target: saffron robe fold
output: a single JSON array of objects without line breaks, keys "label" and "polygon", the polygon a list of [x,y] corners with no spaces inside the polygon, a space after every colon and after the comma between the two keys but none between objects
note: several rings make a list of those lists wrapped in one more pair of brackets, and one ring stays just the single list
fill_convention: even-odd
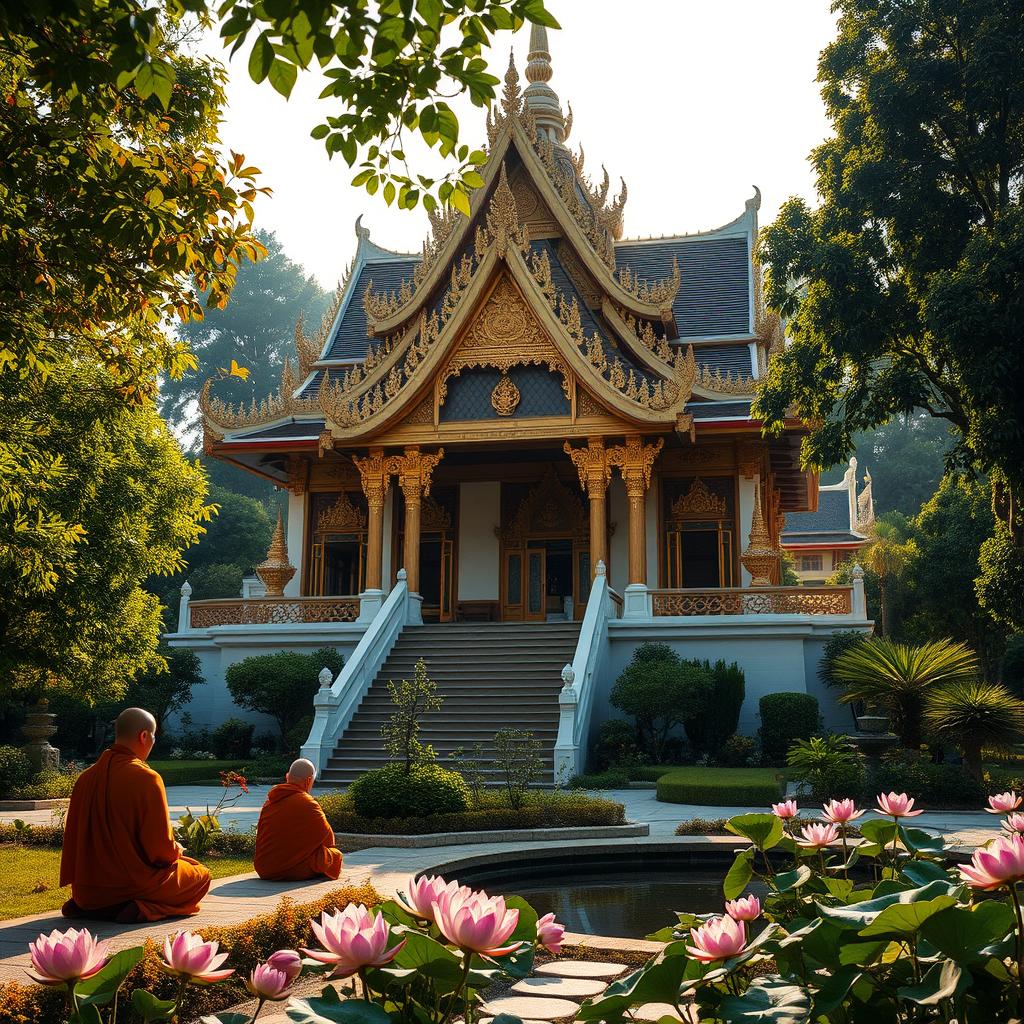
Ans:
[{"label": "saffron robe fold", "polygon": [[334,833],[319,803],[300,787],[289,783],[282,783],[272,788],[261,811],[257,828],[254,859],[255,870],[262,879],[280,881],[308,880],[318,876],[337,879],[342,871],[342,853],[334,847]]},{"label": "saffron robe fold", "polygon": [[83,911],[107,909],[134,900],[144,921],[195,914],[210,885],[210,874],[204,866],[182,854],[174,840],[162,777],[124,746],[115,744],[78,778],[72,793],[66,819],[59,884],[71,886],[73,899]]}]

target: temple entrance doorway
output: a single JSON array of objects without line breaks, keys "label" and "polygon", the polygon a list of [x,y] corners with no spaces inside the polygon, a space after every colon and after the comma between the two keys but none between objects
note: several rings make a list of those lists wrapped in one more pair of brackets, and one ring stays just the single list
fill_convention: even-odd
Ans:
[{"label": "temple entrance doorway", "polygon": [[366,535],[366,511],[359,506],[360,496],[351,497],[344,492],[339,494],[318,494],[314,496],[312,515],[313,524],[308,593],[312,596],[354,595],[365,589]]},{"label": "temple entrance doorway", "polygon": [[[455,555],[457,536],[457,490],[453,488],[435,488],[434,493],[422,499],[420,531],[420,574],[419,589],[423,600],[422,613],[424,621],[441,622],[451,621],[454,616],[456,573]],[[404,564],[404,501],[398,500],[396,511],[396,528],[393,566],[399,567]]]}]

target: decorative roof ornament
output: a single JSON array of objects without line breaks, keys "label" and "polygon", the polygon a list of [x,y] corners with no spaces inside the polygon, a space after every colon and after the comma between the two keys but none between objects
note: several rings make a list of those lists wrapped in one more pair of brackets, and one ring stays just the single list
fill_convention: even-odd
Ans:
[{"label": "decorative roof ornament", "polygon": [[872,488],[872,479],[869,471],[865,471],[865,485],[857,499],[857,531],[869,536],[875,526],[875,515]]},{"label": "decorative roof ornament", "polygon": [[771,573],[778,563],[780,553],[773,548],[763,515],[760,485],[755,490],[752,522],[748,545],[740,559],[742,565],[751,574],[751,587],[766,587],[771,585]]},{"label": "decorative roof ornament", "polygon": [[563,144],[568,135],[557,95],[548,83],[553,73],[546,26],[534,23],[531,27],[529,50],[525,75],[530,84],[526,89],[524,95],[527,108],[532,111],[538,134],[559,145]]},{"label": "decorative roof ornament", "polygon": [[278,518],[266,559],[255,567],[256,574],[265,585],[268,597],[282,597],[284,588],[295,574],[296,570],[290,563],[284,533],[282,516],[279,510]]},{"label": "decorative roof ornament", "polygon": [[712,492],[702,478],[696,476],[685,494],[679,496],[672,505],[671,516],[674,525],[689,520],[724,519],[727,515],[727,503],[725,498]]}]

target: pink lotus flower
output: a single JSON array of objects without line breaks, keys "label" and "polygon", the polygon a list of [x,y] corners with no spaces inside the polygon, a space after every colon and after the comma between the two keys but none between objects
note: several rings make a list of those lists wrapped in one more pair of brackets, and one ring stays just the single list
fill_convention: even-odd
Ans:
[{"label": "pink lotus flower", "polygon": [[811,849],[821,849],[838,841],[840,837],[839,833],[834,824],[812,824],[805,826],[801,829],[802,839],[796,841],[800,847]]},{"label": "pink lotus flower", "polygon": [[887,794],[880,794],[877,798],[877,810],[882,814],[896,818],[916,816],[924,812],[920,810],[913,810],[914,800],[905,793],[898,794],[891,792]]},{"label": "pink lotus flower", "polygon": [[163,960],[159,966],[165,972],[194,983],[210,984],[223,980],[234,973],[233,969],[219,969],[228,957],[227,953],[218,954],[219,945],[217,941],[205,942],[199,934],[187,931],[165,937],[163,947]]},{"label": "pink lotus flower", "polygon": [[824,816],[828,822],[835,824],[845,824],[862,816],[866,812],[856,809],[853,799],[846,798],[842,800],[830,800],[824,807]]},{"label": "pink lotus flower", "polygon": [[246,987],[252,995],[261,1000],[279,1001],[289,997],[291,990],[291,981],[284,972],[264,963],[256,967],[246,983]]},{"label": "pink lotus flower", "polygon": [[433,905],[444,891],[460,891],[460,887],[468,895],[471,891],[468,887],[461,887],[455,882],[446,882],[441,876],[412,876],[407,883],[408,895],[404,900],[400,894],[396,899],[400,906],[412,915],[427,921],[434,921]]},{"label": "pink lotus flower", "polygon": [[795,817],[798,813],[798,807],[796,801],[792,799],[788,799],[779,803],[772,804],[771,807],[774,814],[781,819],[785,820]]},{"label": "pink lotus flower", "polygon": [[104,967],[108,959],[107,942],[99,942],[86,928],[80,931],[70,927],[65,933],[54,929],[48,936],[44,933],[29,945],[32,968],[28,973],[36,983],[51,986],[73,984],[80,980],[92,977]]},{"label": "pink lotus flower", "polygon": [[504,955],[517,948],[518,944],[504,945],[515,931],[519,916],[518,910],[507,909],[503,897],[491,897],[482,891],[466,893],[462,890],[451,892],[445,890],[433,905],[434,921],[444,936],[461,949],[492,957]]},{"label": "pink lotus flower", "polygon": [[556,921],[554,913],[549,913],[537,920],[537,941],[551,953],[556,955],[561,952],[561,945],[565,932],[565,927]]},{"label": "pink lotus flower", "polygon": [[277,951],[268,958],[267,965],[285,974],[290,984],[301,973],[302,967],[301,958],[297,952],[293,950],[286,949]]},{"label": "pink lotus flower", "polygon": [[973,853],[971,866],[962,865],[959,870],[973,888],[984,890],[992,890],[1024,879],[1024,837],[1018,834],[997,838],[986,847],[980,848]]},{"label": "pink lotus flower", "polygon": [[1003,825],[1006,830],[1012,833],[1024,833],[1024,814],[1018,813],[1012,813],[1004,820]]},{"label": "pink lotus flower", "polygon": [[381,913],[372,916],[364,905],[349,904],[342,910],[322,913],[320,921],[311,921],[314,933],[326,950],[302,950],[310,957],[320,962],[335,965],[334,977],[347,977],[368,966],[378,967],[390,962],[405,945],[405,939],[388,949],[389,928]]},{"label": "pink lotus flower", "polygon": [[984,809],[989,813],[1000,814],[1011,812],[1016,810],[1021,806],[1022,798],[1014,791],[988,796],[989,807]]},{"label": "pink lotus flower", "polygon": [[760,900],[754,894],[734,900],[726,902],[725,909],[728,916],[734,920],[748,922],[757,919],[761,914],[761,907]]},{"label": "pink lotus flower", "polygon": [[712,918],[690,932],[694,946],[686,946],[687,951],[697,960],[706,963],[730,958],[742,952],[746,946],[746,930],[744,922],[727,916]]}]

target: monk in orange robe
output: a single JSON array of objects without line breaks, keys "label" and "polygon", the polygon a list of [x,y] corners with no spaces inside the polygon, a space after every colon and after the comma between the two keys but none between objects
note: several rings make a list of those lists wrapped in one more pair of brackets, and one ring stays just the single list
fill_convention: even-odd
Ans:
[{"label": "monk in orange robe", "polygon": [[337,880],[342,870],[343,855],[334,845],[334,834],[319,803],[309,795],[315,780],[316,768],[310,760],[300,758],[291,765],[284,783],[272,788],[262,809],[257,827],[254,861],[255,870],[262,879],[280,881],[308,880],[319,876]]},{"label": "monk in orange robe", "polygon": [[173,838],[163,780],[145,762],[155,744],[156,722],[151,714],[133,707],[122,712],[116,721],[115,742],[75,783],[67,814],[59,884],[71,886],[72,898],[62,908],[66,917],[85,917],[129,923],[196,914],[211,882],[207,868],[183,854],[182,848]]}]

